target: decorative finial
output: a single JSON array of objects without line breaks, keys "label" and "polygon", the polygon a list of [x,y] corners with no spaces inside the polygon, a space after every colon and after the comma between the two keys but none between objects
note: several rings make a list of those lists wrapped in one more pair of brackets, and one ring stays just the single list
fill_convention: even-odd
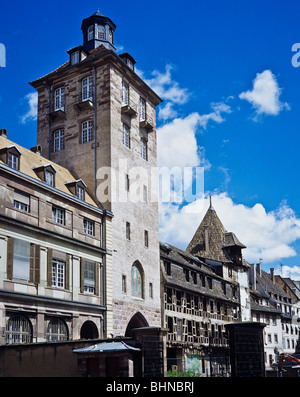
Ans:
[{"label": "decorative finial", "polygon": [[210,206],[209,209],[213,209],[212,202],[212,197],[210,194],[209,198],[210,202]]}]

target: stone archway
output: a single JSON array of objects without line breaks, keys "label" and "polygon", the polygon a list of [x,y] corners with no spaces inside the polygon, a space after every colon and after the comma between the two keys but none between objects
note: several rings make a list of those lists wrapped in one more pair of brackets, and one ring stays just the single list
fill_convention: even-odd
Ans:
[{"label": "stone archway", "polygon": [[94,322],[90,321],[87,321],[83,323],[83,324],[80,331],[80,338],[83,339],[95,339],[99,338],[99,334],[98,329]]},{"label": "stone archway", "polygon": [[139,312],[137,312],[131,319],[128,324],[126,329],[125,336],[128,337],[132,337],[133,335],[132,330],[136,328],[149,327],[149,325],[147,321],[143,315]]}]

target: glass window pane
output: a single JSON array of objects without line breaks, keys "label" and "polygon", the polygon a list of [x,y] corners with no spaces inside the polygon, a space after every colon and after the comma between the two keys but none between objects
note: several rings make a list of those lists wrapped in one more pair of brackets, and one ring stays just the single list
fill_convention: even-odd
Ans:
[{"label": "glass window pane", "polygon": [[13,277],[19,279],[25,280],[28,281],[29,279],[30,255],[30,243],[27,242],[22,240],[15,239],[14,242],[13,266]]}]

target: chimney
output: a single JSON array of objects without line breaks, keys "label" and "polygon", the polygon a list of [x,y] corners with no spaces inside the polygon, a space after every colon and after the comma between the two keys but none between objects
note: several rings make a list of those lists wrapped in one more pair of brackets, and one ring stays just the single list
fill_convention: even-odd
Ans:
[{"label": "chimney", "polygon": [[274,275],[274,268],[270,268],[270,277],[273,283],[275,282]]},{"label": "chimney", "polygon": [[253,289],[256,289],[256,269],[255,264],[251,264],[250,275],[250,284],[251,284]]},{"label": "chimney", "polygon": [[1,128],[3,129],[0,129],[0,136],[4,136],[2,137],[7,138],[7,130],[5,128]]},{"label": "chimney", "polygon": [[260,277],[261,275],[261,263],[258,263],[256,266],[256,272]]},{"label": "chimney", "polygon": [[39,145],[33,147],[32,146],[30,150],[35,153],[39,155],[41,155],[42,149],[43,148]]}]

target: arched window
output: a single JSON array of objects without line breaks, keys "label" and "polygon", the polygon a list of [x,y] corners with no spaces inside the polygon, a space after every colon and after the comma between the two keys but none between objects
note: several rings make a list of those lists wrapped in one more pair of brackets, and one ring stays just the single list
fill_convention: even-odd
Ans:
[{"label": "arched window", "polygon": [[113,44],[113,33],[112,29],[109,29],[108,32],[108,37],[109,35],[108,39],[111,44]]},{"label": "arched window", "polygon": [[47,329],[46,338],[47,342],[55,342],[64,341],[68,340],[68,331],[67,326],[63,320],[59,319],[52,319],[49,323]]},{"label": "arched window", "polygon": [[94,37],[94,25],[93,25],[89,26],[89,27],[87,31],[88,37],[88,41],[92,40]]},{"label": "arched window", "polygon": [[143,298],[143,275],[141,266],[137,263],[135,263],[132,265],[131,272],[131,280],[132,292],[132,296],[136,297]]},{"label": "arched window", "polygon": [[24,343],[28,343],[32,342],[32,329],[30,321],[28,319],[21,315],[15,315],[11,316],[7,323],[6,328],[6,344]]},{"label": "arched window", "polygon": [[96,25],[96,39],[101,40],[105,40],[105,29],[103,25]]}]

